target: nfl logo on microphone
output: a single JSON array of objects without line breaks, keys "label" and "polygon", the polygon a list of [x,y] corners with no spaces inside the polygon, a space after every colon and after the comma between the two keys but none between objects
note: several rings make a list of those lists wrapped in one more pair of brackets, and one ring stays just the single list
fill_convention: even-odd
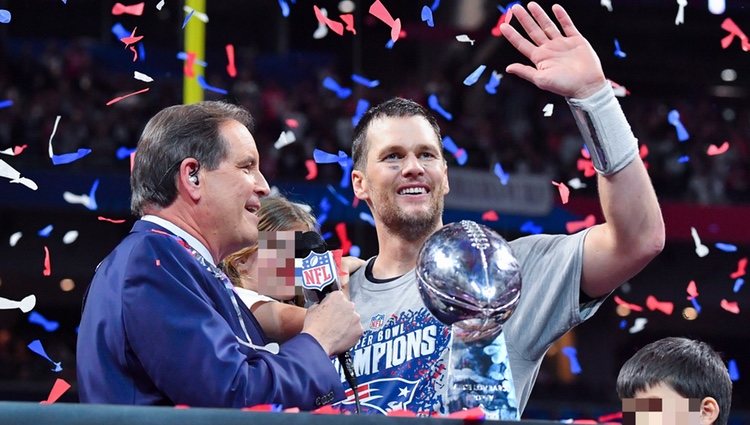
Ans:
[{"label": "nfl logo on microphone", "polygon": [[332,252],[327,252],[320,254],[312,252],[302,260],[302,284],[303,288],[314,290],[320,290],[335,281],[336,273],[335,274],[334,263]]}]

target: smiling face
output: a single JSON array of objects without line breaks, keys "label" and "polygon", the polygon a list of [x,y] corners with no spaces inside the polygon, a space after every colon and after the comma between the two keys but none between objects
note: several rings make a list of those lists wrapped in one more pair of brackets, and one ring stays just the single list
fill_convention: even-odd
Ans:
[{"label": "smiling face", "polygon": [[354,191],[358,198],[366,201],[372,212],[377,224],[382,224],[390,232],[410,241],[420,240],[428,236],[441,226],[444,201],[444,197],[449,191],[446,163],[442,155],[441,147],[434,130],[425,118],[418,116],[407,117],[380,117],[373,120],[367,129],[366,140],[368,145],[366,161],[363,170],[353,170],[352,175]]},{"label": "smiling face", "polygon": [[258,218],[256,214],[260,206],[260,198],[267,195],[270,191],[268,184],[259,169],[259,155],[254,139],[247,128],[238,122],[232,120],[221,124],[220,131],[227,148],[227,156],[214,171],[201,168],[198,175],[201,189],[201,200],[204,219],[204,233],[212,251],[218,253],[219,259],[241,248],[256,243],[258,236]]}]

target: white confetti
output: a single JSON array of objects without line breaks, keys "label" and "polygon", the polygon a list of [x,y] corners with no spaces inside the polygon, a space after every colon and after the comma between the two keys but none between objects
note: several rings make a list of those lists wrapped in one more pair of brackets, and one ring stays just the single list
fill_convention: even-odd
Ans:
[{"label": "white confetti", "polygon": [[613,11],[613,7],[611,1],[612,0],[601,0],[600,5],[606,8],[607,8],[608,11],[611,12]]},{"label": "white confetti", "polygon": [[19,231],[12,234],[9,241],[11,247],[14,247],[20,239],[22,236],[22,232]]},{"label": "white confetti", "polygon": [[544,115],[546,117],[548,117],[552,116],[554,108],[554,105],[551,103],[547,103],[543,109]]},{"label": "white confetti", "polygon": [[[318,21],[318,26],[313,34],[313,38],[317,40],[324,38],[328,33],[328,27],[322,22]],[[324,17],[328,18],[327,10],[324,8],[320,8],[321,13]]]},{"label": "white confetti", "polygon": [[572,188],[578,190],[576,189],[586,188],[587,186],[585,183],[580,180],[581,179],[577,177],[568,181],[568,185]]},{"label": "white confetti", "polygon": [[153,80],[153,78],[143,73],[137,72],[139,71],[134,71],[134,77],[137,81],[138,80],[146,82],[152,82]]},{"label": "white confetti", "polygon": [[62,239],[64,244],[70,244],[76,241],[79,235],[79,232],[75,230],[71,230],[71,231],[66,232]]},{"label": "white confetti", "polygon": [[30,311],[34,308],[36,301],[35,295],[30,295],[23,298],[20,302],[0,297],[0,310],[3,310],[19,308],[22,312],[26,313]]},{"label": "white confetti", "polygon": [[0,160],[0,177],[4,177],[10,179],[10,183],[19,183],[33,190],[39,189],[36,183],[30,179],[23,177],[21,177],[19,172],[3,160]]},{"label": "white confetti", "polygon": [[274,149],[280,149],[296,141],[296,138],[294,134],[291,130],[287,130],[289,131],[282,132],[279,137],[274,144]]},{"label": "white confetti", "polygon": [[156,9],[160,11],[164,5],[165,4],[165,0],[160,0],[158,4],[156,5]]},{"label": "white confetti", "polygon": [[460,34],[462,35],[458,35],[455,37],[457,41],[462,42],[468,42],[472,47],[474,44],[475,40],[470,39],[468,35],[464,34]]},{"label": "white confetti", "polygon": [[629,334],[634,334],[643,330],[648,321],[646,318],[636,318],[633,325],[629,330]]},{"label": "white confetti", "polygon": [[84,206],[88,209],[91,209],[91,200],[89,195],[85,194],[79,195],[66,191],[62,194],[65,201],[71,204],[80,204]]},{"label": "white confetti", "polygon": [[691,234],[695,244],[695,251],[698,256],[702,258],[709,254],[709,250],[707,246],[702,244],[699,236],[697,230],[693,227],[691,227]]},{"label": "white confetti", "polygon": [[186,14],[190,14],[192,11],[194,17],[200,20],[204,23],[208,23],[209,21],[207,14],[197,11],[190,7],[186,5],[184,7],[183,5],[183,10]]}]

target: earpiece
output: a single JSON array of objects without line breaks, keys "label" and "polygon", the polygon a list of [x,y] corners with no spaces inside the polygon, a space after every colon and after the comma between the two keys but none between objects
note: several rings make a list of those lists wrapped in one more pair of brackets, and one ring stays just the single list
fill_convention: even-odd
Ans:
[{"label": "earpiece", "polygon": [[197,176],[198,171],[197,167],[196,169],[190,172],[189,175],[189,181],[195,185],[198,185],[199,183],[198,174]]}]

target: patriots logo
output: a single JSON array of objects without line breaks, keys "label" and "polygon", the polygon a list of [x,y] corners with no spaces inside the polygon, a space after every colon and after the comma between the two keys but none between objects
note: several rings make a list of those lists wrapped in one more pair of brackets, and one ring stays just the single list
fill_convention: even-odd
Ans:
[{"label": "patriots logo", "polygon": [[373,330],[378,330],[384,325],[384,321],[385,315],[383,314],[379,314],[372,316],[370,323],[370,329]]},{"label": "patriots logo", "polygon": [[308,256],[302,260],[302,284],[303,288],[315,290],[321,290],[326,286],[333,283],[336,275],[333,264],[332,254],[328,251],[320,254],[311,251]]},{"label": "patriots logo", "polygon": [[[361,405],[375,410],[384,415],[393,410],[408,410],[407,407],[413,400],[419,380],[411,381],[398,377],[396,378],[385,378],[373,380],[358,386],[357,390],[360,400]],[[355,405],[354,393],[350,388],[344,392],[347,398],[341,402],[344,405]],[[397,394],[395,400],[388,402],[384,404],[383,394]]]}]

